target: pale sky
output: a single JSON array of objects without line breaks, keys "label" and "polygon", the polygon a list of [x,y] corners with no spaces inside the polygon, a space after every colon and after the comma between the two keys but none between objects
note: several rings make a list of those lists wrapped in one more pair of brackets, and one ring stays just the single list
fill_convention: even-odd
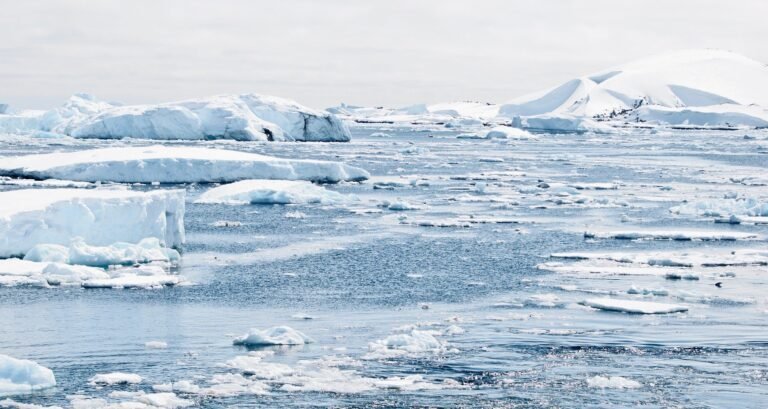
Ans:
[{"label": "pale sky", "polygon": [[562,81],[656,53],[685,48],[724,48],[768,63],[768,0],[654,0],[632,1],[610,0],[469,0],[465,1],[427,0],[282,0],[264,1],[242,0],[50,0],[0,0],[0,102],[10,103],[13,108],[52,108],[75,92],[89,92],[104,100],[131,103],[161,102],[219,94],[255,92],[290,98],[320,109],[340,103],[395,106],[461,100],[503,102],[526,93],[557,85]]}]

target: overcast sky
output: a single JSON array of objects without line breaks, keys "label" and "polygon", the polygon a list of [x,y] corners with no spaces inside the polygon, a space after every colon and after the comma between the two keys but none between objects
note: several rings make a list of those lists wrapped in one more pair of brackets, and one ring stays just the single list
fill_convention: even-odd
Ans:
[{"label": "overcast sky", "polygon": [[75,92],[90,92],[102,99],[127,103],[159,102],[226,93],[256,92],[287,97],[320,109],[343,102],[355,104],[401,106],[415,103],[466,100],[502,102],[522,94],[551,86],[565,80],[648,55],[683,48],[725,48],[768,63],[768,1],[662,0],[625,1],[615,0],[477,0],[457,1],[435,0],[269,0],[196,0],[62,0],[58,1],[0,0],[0,102],[8,102],[15,108],[47,108],[55,106]]}]

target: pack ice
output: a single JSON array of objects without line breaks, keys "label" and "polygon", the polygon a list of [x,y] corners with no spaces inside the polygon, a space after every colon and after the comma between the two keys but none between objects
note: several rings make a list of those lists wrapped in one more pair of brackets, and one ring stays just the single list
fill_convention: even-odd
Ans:
[{"label": "pack ice", "polygon": [[56,382],[53,372],[49,369],[40,365],[33,361],[18,359],[6,355],[0,354],[0,396],[30,393],[34,391],[55,386]]},{"label": "pack ice", "polygon": [[[179,247],[184,241],[184,230],[183,219],[185,207],[183,191],[171,190],[144,192],[125,190],[91,189],[26,189],[0,192],[0,258],[23,256],[39,245],[72,246],[74,251],[67,249],[66,256],[75,255],[78,259],[108,257],[103,251],[86,246],[111,246],[117,242],[139,243],[148,238],[156,238],[165,247]],[[154,243],[144,242],[138,249],[131,249],[123,245],[113,249],[119,254],[139,254],[138,250],[150,251]],[[36,248],[36,252],[49,254],[53,251],[64,251],[59,247]],[[80,241],[73,243],[72,239],[80,237]]]},{"label": "pack ice", "polygon": [[306,180],[318,182],[361,181],[371,176],[365,170],[337,162],[314,160],[283,159],[257,154],[229,150],[157,145],[146,147],[122,147],[86,150],[74,152],[43,154],[0,158],[0,175],[38,179],[63,179],[79,181],[106,181],[130,183],[186,183],[231,182],[246,179],[267,179]]},{"label": "pack ice", "polygon": [[222,95],[208,98],[151,105],[121,106],[100,101],[88,94],[75,94],[59,108],[48,111],[28,111],[17,114],[0,114],[0,131],[12,133],[26,133],[41,131],[81,138],[120,138],[205,140],[210,139],[230,139],[244,141],[350,141],[350,133],[342,121],[330,113],[309,108],[287,99],[256,94]]}]

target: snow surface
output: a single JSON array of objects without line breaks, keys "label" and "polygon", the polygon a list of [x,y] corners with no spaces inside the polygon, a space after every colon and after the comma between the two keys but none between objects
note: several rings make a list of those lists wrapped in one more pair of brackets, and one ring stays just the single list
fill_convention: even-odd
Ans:
[{"label": "snow surface", "polygon": [[76,94],[61,107],[48,111],[29,111],[14,115],[0,113],[0,131],[16,133],[39,131],[81,138],[132,138],[165,140],[174,139],[196,140],[219,139],[230,139],[244,141],[262,140],[289,141],[350,141],[350,133],[341,120],[329,113],[308,108],[288,99],[255,94],[221,95],[207,98],[151,105],[121,106],[99,101],[89,94]]},{"label": "snow surface", "polygon": [[[112,257],[103,252],[124,251],[127,258],[131,250],[123,244],[108,250],[90,248],[83,243],[95,246],[111,246],[118,242],[138,243],[147,238],[154,238],[166,247],[177,247],[184,243],[184,190],[162,190],[147,192],[124,190],[92,189],[25,189],[0,192],[0,258],[25,255],[37,245],[56,245],[73,247],[66,252],[76,258],[88,258],[101,251],[104,257]],[[63,256],[62,248],[39,248],[34,252],[38,256],[55,249]],[[78,236],[82,241],[72,242]],[[152,247],[149,242],[144,242],[145,246]]]},{"label": "snow surface", "polygon": [[7,176],[28,177],[39,179],[51,178],[81,181],[106,181],[132,183],[188,183],[229,182],[247,179],[268,179],[307,180],[319,182],[359,181],[367,179],[370,175],[365,170],[336,162],[313,160],[282,159],[263,155],[229,150],[156,145],[147,147],[122,147],[86,150],[74,152],[43,154],[0,158],[0,174]]},{"label": "snow surface", "polygon": [[307,204],[311,203],[330,204],[349,202],[353,197],[329,190],[310,182],[304,181],[265,180],[259,179],[255,180],[245,180],[210,189],[204,193],[195,202],[211,204],[215,203],[235,205],[254,204]]},{"label": "snow surface", "polygon": [[688,311],[688,307],[680,305],[643,301],[625,300],[605,298],[598,298],[594,299],[588,299],[581,302],[582,305],[606,311],[622,312],[636,314],[662,314]]},{"label": "snow surface", "polygon": [[281,345],[301,345],[313,342],[313,340],[302,333],[287,326],[280,326],[262,330],[252,328],[248,333],[233,340],[233,345],[258,346]]},{"label": "snow surface", "polygon": [[56,382],[53,372],[49,369],[40,365],[33,361],[29,360],[17,359],[6,355],[0,354],[0,396],[5,395],[25,394],[38,390],[55,386]]},{"label": "snow surface", "polygon": [[594,74],[573,79],[555,88],[516,98],[499,108],[499,116],[518,119],[523,127],[557,130],[587,130],[595,123],[582,123],[578,128],[573,123],[589,119],[605,121],[615,126],[623,126],[627,124],[689,126],[696,127],[768,127],[768,66],[732,52],[717,50],[685,50],[650,57]]}]

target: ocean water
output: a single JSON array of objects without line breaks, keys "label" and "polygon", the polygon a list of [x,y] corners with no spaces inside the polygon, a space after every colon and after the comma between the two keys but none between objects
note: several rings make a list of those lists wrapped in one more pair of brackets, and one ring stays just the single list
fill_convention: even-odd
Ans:
[{"label": "ocean water", "polygon": [[[354,128],[354,141],[346,144],[204,142],[200,144],[281,156],[338,160],[367,169],[374,176],[370,182],[326,186],[359,199],[347,205],[264,205],[234,206],[193,204],[195,198],[211,186],[187,185],[186,241],[181,264],[174,270],[190,284],[158,290],[0,288],[0,353],[36,361],[55,371],[57,387],[12,399],[37,405],[70,407],[77,399],[102,399],[110,403],[133,401],[140,395],[116,392],[153,392],[152,386],[187,380],[203,389],[223,384],[222,377],[238,375],[243,390],[226,394],[176,391],[196,407],[585,407],[768,407],[768,267],[759,261],[705,267],[748,252],[767,252],[768,224],[716,224],[712,215],[672,213],[671,207],[703,201],[723,202],[726,195],[768,201],[768,137],[745,140],[736,132],[665,133],[600,136],[543,134],[529,141],[456,140],[454,132],[441,129],[369,128]],[[0,155],[144,144],[148,141],[40,140],[4,136]],[[264,329],[285,324],[311,337],[314,343],[249,350],[231,342],[250,328]],[[609,298],[685,305],[688,312],[650,315],[597,310],[579,303],[589,298]],[[113,372],[137,373],[144,381],[130,385],[99,386],[88,383],[92,375]],[[690,267],[666,267],[636,261],[641,260],[690,257],[700,262]],[[739,233],[755,235],[747,240],[686,240],[700,232],[716,238]],[[404,200],[419,209],[394,212],[381,204]],[[617,232],[642,233],[639,240],[613,239]],[[681,271],[698,279],[669,279],[665,273]],[[232,361],[249,354],[253,361],[246,370]],[[551,255],[576,252],[590,255],[579,260]],[[148,341],[165,341],[167,349],[146,348]],[[236,227],[215,227],[220,220],[240,222]],[[165,189],[177,186],[138,186],[142,189]],[[372,132],[387,132],[391,137],[369,137]],[[620,262],[605,259],[605,254],[624,257]],[[676,240],[664,239],[661,233],[678,235]]]}]

